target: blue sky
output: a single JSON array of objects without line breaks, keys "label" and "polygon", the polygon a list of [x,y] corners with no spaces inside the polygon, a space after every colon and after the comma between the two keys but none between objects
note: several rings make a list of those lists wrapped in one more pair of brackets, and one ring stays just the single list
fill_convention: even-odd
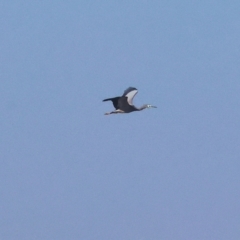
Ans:
[{"label": "blue sky", "polygon": [[[240,110],[240,1],[175,1],[20,1],[13,0],[0,2],[0,87],[0,158],[1,162],[0,175],[0,238],[6,240],[44,239],[73,240],[77,239],[156,240],[183,240],[187,239],[200,240],[233,240],[240,239],[240,174]],[[136,107],[146,103],[155,105],[159,108],[128,114],[104,116],[104,113],[114,109],[110,102],[101,102],[105,98],[119,96],[129,86],[137,87],[139,91],[134,100]]]}]

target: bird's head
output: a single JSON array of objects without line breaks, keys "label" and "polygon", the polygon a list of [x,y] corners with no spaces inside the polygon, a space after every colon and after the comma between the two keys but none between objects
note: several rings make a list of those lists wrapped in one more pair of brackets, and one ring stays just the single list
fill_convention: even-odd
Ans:
[{"label": "bird's head", "polygon": [[158,108],[155,106],[153,106],[149,104],[147,104],[143,105],[140,109],[140,110],[152,108]]},{"label": "bird's head", "polygon": [[146,104],[146,108],[156,108],[158,107],[148,104]]}]

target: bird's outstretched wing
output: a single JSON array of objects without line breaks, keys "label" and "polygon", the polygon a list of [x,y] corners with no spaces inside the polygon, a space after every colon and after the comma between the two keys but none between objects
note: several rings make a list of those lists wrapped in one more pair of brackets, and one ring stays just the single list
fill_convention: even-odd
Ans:
[{"label": "bird's outstretched wing", "polygon": [[115,108],[116,109],[120,108],[119,107],[118,101],[120,98],[121,97],[116,97],[114,98],[110,98],[102,100],[105,101],[112,101],[113,105]]},{"label": "bird's outstretched wing", "polygon": [[133,105],[132,101],[133,101],[134,96],[136,95],[138,91],[137,89],[133,87],[128,87],[130,88],[127,88],[124,92],[122,97],[125,97],[123,96],[127,97],[127,101],[129,105]]}]

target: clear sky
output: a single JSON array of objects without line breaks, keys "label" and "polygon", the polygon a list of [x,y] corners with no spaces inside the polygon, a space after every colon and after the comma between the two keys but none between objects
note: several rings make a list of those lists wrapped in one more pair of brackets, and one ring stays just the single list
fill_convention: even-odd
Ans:
[{"label": "clear sky", "polygon": [[[0,162],[0,239],[7,240],[80,240],[96,240],[100,239],[129,240],[240,240],[240,25],[240,1],[209,0],[195,1],[190,0],[120,1],[97,0],[49,1],[12,0],[0,2]],[[105,98],[120,96],[128,86],[136,87],[139,91],[134,100],[136,107],[146,103],[155,105],[159,108],[132,113],[105,116],[104,113],[113,110],[111,102],[101,102]]]}]

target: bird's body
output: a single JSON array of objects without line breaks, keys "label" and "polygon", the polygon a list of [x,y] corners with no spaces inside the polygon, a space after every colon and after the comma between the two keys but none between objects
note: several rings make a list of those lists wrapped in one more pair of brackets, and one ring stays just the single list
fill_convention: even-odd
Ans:
[{"label": "bird's body", "polygon": [[146,108],[155,108],[157,107],[147,104],[143,105],[142,107],[138,108],[133,105],[132,101],[134,97],[137,93],[138,91],[137,89],[133,87],[128,87],[124,92],[122,96],[111,98],[105,99],[102,101],[112,101],[113,105],[114,106],[116,110],[108,113],[105,113],[105,115],[113,114],[114,113],[129,113],[135,111],[140,111]]}]

